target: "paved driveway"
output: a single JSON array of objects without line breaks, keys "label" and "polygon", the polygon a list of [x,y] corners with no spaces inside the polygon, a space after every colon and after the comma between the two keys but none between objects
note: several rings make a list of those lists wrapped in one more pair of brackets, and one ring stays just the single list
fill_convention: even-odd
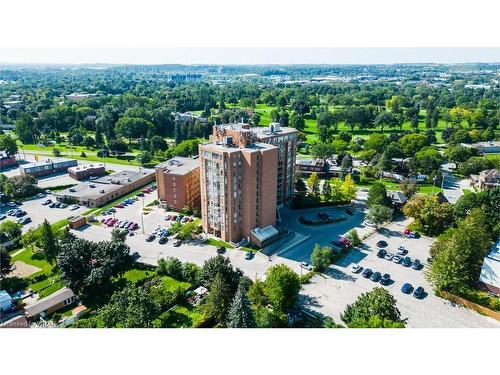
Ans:
[{"label": "paved driveway", "polygon": [[[429,284],[424,277],[429,247],[433,240],[426,237],[418,239],[408,239],[400,235],[406,224],[405,220],[391,224],[380,234],[375,234],[365,241],[367,246],[362,249],[353,251],[336,265],[330,267],[326,272],[327,276],[315,276],[310,283],[303,287],[302,299],[307,306],[325,315],[332,316],[336,322],[341,323],[340,316],[346,305],[355,301],[359,295],[381,285],[351,272],[351,267],[355,262],[364,268],[391,274],[392,284],[385,286],[396,299],[403,318],[407,318],[407,327],[471,327],[500,327],[500,322],[461,307],[454,306],[449,302],[434,295]],[[376,256],[377,249],[375,243],[382,239],[389,243],[388,252],[394,252],[399,245],[404,245],[409,251],[407,256],[420,259],[424,265],[423,269],[417,271]],[[422,286],[428,294],[422,299],[418,300],[411,295],[403,294],[400,289],[405,282],[411,283],[414,287]]]}]

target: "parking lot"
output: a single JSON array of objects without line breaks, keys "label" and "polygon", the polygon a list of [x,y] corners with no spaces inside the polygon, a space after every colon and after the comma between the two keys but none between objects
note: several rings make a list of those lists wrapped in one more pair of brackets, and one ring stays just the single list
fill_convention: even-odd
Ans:
[{"label": "parking lot", "polygon": [[[333,317],[335,321],[341,323],[340,316],[346,305],[355,301],[360,294],[371,290],[380,284],[362,276],[362,270],[369,268],[374,272],[387,273],[391,275],[392,282],[385,286],[396,299],[403,318],[407,318],[407,327],[500,327],[500,322],[458,306],[454,306],[449,302],[434,295],[429,284],[423,276],[427,266],[428,253],[432,240],[426,237],[415,239],[406,238],[402,233],[407,223],[406,221],[399,221],[391,224],[381,233],[374,234],[365,241],[366,246],[361,249],[355,249],[333,266],[329,267],[326,273],[326,277],[316,276],[302,289],[302,299],[306,306],[323,314]],[[413,261],[416,257],[422,262],[423,266],[420,270],[415,270],[382,258],[378,258],[376,243],[381,240],[385,240],[388,244],[387,251],[395,253],[399,245],[404,245],[408,250],[408,255]],[[405,294],[401,292],[402,285],[408,282],[415,288],[419,286],[424,287],[425,293],[422,299],[417,299],[411,294]],[[351,269],[353,264],[359,264],[363,269],[355,274]]]},{"label": "parking lot", "polygon": [[[50,208],[49,205],[44,205],[41,203],[47,199],[51,199],[54,203],[56,200],[52,194],[48,194],[42,198],[33,198],[25,201],[19,206],[15,208],[20,209],[26,212],[25,217],[29,217],[32,221],[25,225],[24,224],[22,229],[23,233],[27,231],[31,228],[35,228],[46,219],[51,223],[53,223],[69,217],[78,215],[88,210],[88,207],[80,207],[74,211],[70,209],[72,205],[69,205],[65,208]],[[14,208],[8,206],[2,206],[0,210],[1,214],[5,214],[9,210]],[[17,221],[18,217],[9,216],[1,222],[9,220]]]}]

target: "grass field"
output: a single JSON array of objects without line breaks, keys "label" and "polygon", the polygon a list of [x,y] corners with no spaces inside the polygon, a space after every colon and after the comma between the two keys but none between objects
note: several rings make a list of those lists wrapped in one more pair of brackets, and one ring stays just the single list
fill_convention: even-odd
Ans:
[{"label": "grass field", "polygon": [[209,238],[206,243],[209,245],[216,246],[223,246],[227,248],[232,249],[234,248],[234,246],[227,242],[213,238]]},{"label": "grass field", "polygon": [[204,315],[195,307],[185,304],[187,305],[178,305],[174,307],[168,311],[160,315],[160,316],[155,322],[155,326],[166,328],[183,328],[196,327],[205,320]]},{"label": "grass field", "polygon": [[163,288],[167,291],[173,292],[174,291],[179,288],[183,291],[187,291],[191,288],[191,284],[190,283],[176,280],[168,276],[163,276],[161,279],[163,286]]},{"label": "grass field", "polygon": [[147,270],[137,269],[130,269],[124,273],[122,277],[127,280],[134,283],[145,279],[155,274],[155,272]]}]

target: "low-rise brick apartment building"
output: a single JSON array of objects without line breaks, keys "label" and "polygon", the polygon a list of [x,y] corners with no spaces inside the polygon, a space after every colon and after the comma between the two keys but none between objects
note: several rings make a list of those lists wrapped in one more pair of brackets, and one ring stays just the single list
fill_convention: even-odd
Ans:
[{"label": "low-rise brick apartment building", "polygon": [[79,181],[80,180],[85,179],[90,177],[94,177],[103,176],[105,173],[105,166],[101,163],[96,163],[98,164],[93,164],[81,165],[73,167],[68,168],[68,172],[69,176]]},{"label": "low-rise brick apartment building", "polygon": [[175,157],[155,166],[156,173],[157,189],[158,198],[162,204],[179,211],[188,206],[192,209],[199,209],[200,205],[200,170],[199,165],[200,161],[198,157],[193,158],[179,157]]},{"label": "low-rise brick apartment building", "polygon": [[205,231],[215,235],[226,241],[238,242],[244,239],[261,246],[272,240],[278,232],[274,227],[276,223],[276,207],[283,204],[293,197],[294,174],[297,131],[292,128],[281,128],[276,123],[267,128],[252,128],[247,124],[215,125],[213,134],[210,138],[211,142],[199,146],[200,161],[202,225]]}]

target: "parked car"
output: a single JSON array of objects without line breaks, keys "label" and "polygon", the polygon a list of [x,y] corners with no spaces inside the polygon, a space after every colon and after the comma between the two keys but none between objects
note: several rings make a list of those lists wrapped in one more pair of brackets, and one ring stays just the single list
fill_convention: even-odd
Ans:
[{"label": "parked car", "polygon": [[131,254],[132,259],[136,260],[140,258],[140,256],[138,252],[136,251],[132,253]]},{"label": "parked car", "polygon": [[50,206],[48,207],[52,208],[56,208],[56,202],[54,202],[48,205]]},{"label": "parked car", "polygon": [[343,243],[339,241],[334,240],[334,241],[331,242],[333,246],[337,246],[336,247],[341,249],[348,248],[348,246],[347,246]]},{"label": "parked car", "polygon": [[48,189],[43,192],[46,194],[51,194],[52,192],[52,191]]},{"label": "parked car", "polygon": [[182,243],[183,242],[179,239],[175,241],[174,240],[173,246],[175,247],[179,247]]},{"label": "parked car", "polygon": [[411,292],[413,288],[411,284],[410,283],[406,283],[402,286],[401,291],[406,294],[412,293]]},{"label": "parked car", "polygon": [[141,192],[136,195],[139,197],[144,197],[144,193]]},{"label": "parked car", "polygon": [[151,242],[157,237],[153,234],[151,234],[147,236],[145,240],[147,242]]},{"label": "parked car", "polygon": [[47,199],[43,201],[42,204],[43,205],[50,205],[48,204],[52,203],[52,200],[51,199]]},{"label": "parked car", "polygon": [[115,205],[114,207],[117,208],[124,208],[124,205],[120,203],[120,204]]},{"label": "parked car", "polygon": [[71,212],[72,211],[79,209],[81,207],[77,204],[73,205],[70,207]]},{"label": "parked car", "polygon": [[370,221],[369,220],[365,220],[363,223],[363,225],[371,227],[376,227],[376,225]]},{"label": "parked car", "polygon": [[181,219],[181,223],[185,223],[189,221],[189,217],[184,217]]},{"label": "parked car", "polygon": [[170,220],[173,221],[175,221],[177,219],[177,215],[172,215]]},{"label": "parked car", "polygon": [[166,215],[165,219],[166,221],[170,220],[170,219],[172,215],[168,214],[170,215]]},{"label": "parked car", "polygon": [[384,255],[384,259],[389,260],[387,261],[391,261],[392,260],[394,255],[391,253],[387,252],[385,256]]},{"label": "parked car", "polygon": [[377,257],[382,258],[384,258],[387,253],[386,250],[382,249],[380,249],[377,253]]},{"label": "parked car", "polygon": [[251,260],[253,258],[254,254],[251,252],[247,252],[245,255],[245,259],[247,260]]},{"label": "parked car", "polygon": [[14,209],[9,209],[11,210],[6,211],[6,213],[8,216],[12,216],[18,211]]},{"label": "parked car", "polygon": [[176,221],[180,221],[179,222],[182,220],[183,216],[184,215],[178,215],[176,219]]},{"label": "parked car", "polygon": [[414,297],[419,299],[423,297],[424,293],[424,288],[420,286],[416,288],[413,294]]},{"label": "parked car", "polygon": [[40,199],[45,197],[45,194],[41,193],[39,193],[35,195],[35,198]]},{"label": "parked car", "polygon": [[159,240],[159,243],[162,244],[166,244],[168,241],[168,237],[166,236],[161,236]]},{"label": "parked car", "polygon": [[399,247],[398,245],[397,254],[400,255],[405,255],[407,252],[406,248],[404,247],[406,246],[401,245]]},{"label": "parked car", "polygon": [[9,202],[8,202],[5,204],[9,207],[15,207],[17,206],[15,202],[11,201]]},{"label": "parked car", "polygon": [[311,271],[313,268],[309,263],[305,262],[301,262],[300,265],[303,268],[309,271]]},{"label": "parked car", "polygon": [[33,220],[29,217],[22,217],[24,218],[20,218],[18,221],[20,224],[25,225],[31,222]]},{"label": "parked car", "polygon": [[224,254],[226,251],[226,247],[224,246],[218,246],[216,250],[217,253],[220,254]]},{"label": "parked car", "polygon": [[342,236],[339,236],[339,241],[345,245],[347,247],[351,247],[352,245],[348,239]]},{"label": "parked car", "polygon": [[399,255],[394,255],[393,260],[394,263],[399,263],[401,261],[402,257]]},{"label": "parked car", "polygon": [[381,277],[381,273],[377,271],[373,273],[372,274],[370,277],[371,280],[375,282],[378,282],[379,281]]},{"label": "parked car", "polygon": [[413,262],[412,267],[415,270],[419,270],[421,265],[421,263],[419,259],[415,259]]},{"label": "parked car", "polygon": [[380,284],[385,285],[386,285],[390,282],[391,278],[390,280],[390,274],[387,273],[383,275],[382,276],[380,280]]},{"label": "parked car", "polygon": [[59,207],[62,208],[66,208],[69,206],[65,203],[60,203]]},{"label": "parked car", "polygon": [[363,277],[365,278],[369,278],[373,272],[371,269],[368,268],[364,270],[362,274]]},{"label": "parked car", "polygon": [[24,216],[26,215],[26,211],[22,210],[18,210],[15,215],[15,217],[19,218]]},{"label": "parked car", "polygon": [[5,214],[1,214],[0,216],[0,220],[2,220],[6,219],[7,216]]},{"label": "parked car", "polygon": [[357,273],[363,268],[357,264],[353,264],[351,268],[352,273]]},{"label": "parked car", "polygon": [[405,257],[402,262],[403,266],[408,267],[410,267],[412,263],[411,258],[409,257]]},{"label": "parked car", "polygon": [[388,243],[386,241],[382,240],[381,240],[377,242],[376,246],[380,248],[384,248],[388,246]]}]

